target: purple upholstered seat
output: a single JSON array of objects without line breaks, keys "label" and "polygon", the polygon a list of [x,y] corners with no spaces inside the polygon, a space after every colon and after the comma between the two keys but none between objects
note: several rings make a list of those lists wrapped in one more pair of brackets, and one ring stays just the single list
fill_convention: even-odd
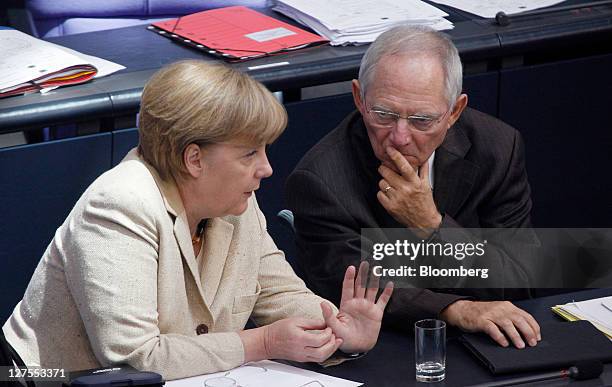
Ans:
[{"label": "purple upholstered seat", "polygon": [[39,37],[45,37],[60,36],[106,29],[118,28],[141,24],[147,24],[155,21],[184,15],[208,9],[234,5],[243,5],[255,8],[266,7],[267,0],[103,0],[61,0],[26,0],[26,6],[32,15],[35,31]]}]

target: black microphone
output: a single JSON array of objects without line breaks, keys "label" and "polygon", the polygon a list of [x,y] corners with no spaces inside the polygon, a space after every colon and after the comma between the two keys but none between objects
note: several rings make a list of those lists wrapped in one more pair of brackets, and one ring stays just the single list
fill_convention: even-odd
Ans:
[{"label": "black microphone", "polygon": [[510,18],[505,12],[501,11],[499,11],[495,16],[495,20],[498,25],[504,27],[509,25],[510,23]]},{"label": "black microphone", "polygon": [[534,375],[503,380],[494,382],[490,382],[469,386],[467,387],[497,387],[515,385],[527,383],[531,383],[541,381],[560,378],[571,378],[577,380],[583,380],[596,378],[600,376],[603,371],[603,364],[599,361],[580,361],[568,369]]}]

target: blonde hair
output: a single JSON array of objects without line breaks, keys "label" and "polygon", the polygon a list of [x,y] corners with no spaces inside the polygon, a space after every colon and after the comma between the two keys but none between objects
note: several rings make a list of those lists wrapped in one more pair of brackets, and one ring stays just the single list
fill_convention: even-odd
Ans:
[{"label": "blonde hair", "polygon": [[186,60],[171,64],[155,73],[147,83],[142,94],[139,118],[139,142],[138,149],[143,158],[156,169],[162,179],[177,178],[187,173],[183,160],[183,153],[187,146],[194,143],[200,146],[238,139],[243,142],[259,145],[272,143],[283,131],[287,124],[287,114],[284,108],[264,86],[246,74],[224,65],[194,60]]}]

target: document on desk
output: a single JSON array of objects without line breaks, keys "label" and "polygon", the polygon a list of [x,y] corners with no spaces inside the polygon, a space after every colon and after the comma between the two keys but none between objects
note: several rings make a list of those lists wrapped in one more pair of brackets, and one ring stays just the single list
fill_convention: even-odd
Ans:
[{"label": "document on desk", "polygon": [[332,45],[362,44],[372,42],[380,34],[395,25],[401,23],[428,25],[439,30],[452,29],[454,24],[443,18],[449,14],[431,5],[419,0],[278,0],[273,9],[309,27],[330,40]]},{"label": "document on desk", "polygon": [[204,386],[206,381],[214,378],[225,377],[234,380],[238,386],[245,387],[313,387],[319,386],[332,387],[351,387],[362,386],[363,383],[356,382],[334,377],[319,373],[302,369],[284,364],[266,360],[262,361],[249,363],[237,368],[227,371],[181,379],[166,382],[166,387],[200,387]]},{"label": "document on desk", "polygon": [[124,68],[123,66],[98,58],[82,54],[75,51],[31,36],[22,32],[11,29],[1,29],[0,34],[0,97],[21,94],[29,92],[44,91],[64,85],[82,83],[92,78],[106,75]]},{"label": "document on desk", "polygon": [[310,46],[327,43],[326,39],[297,27],[243,6],[232,6],[204,11],[174,19],[154,23],[147,28],[161,35],[220,58],[232,61],[244,60],[281,53]]},{"label": "document on desk", "polygon": [[431,0],[437,3],[449,6],[480,16],[487,18],[493,18],[500,11],[502,11],[509,15],[554,5],[562,2],[565,0]]},{"label": "document on desk", "polygon": [[552,308],[553,312],[570,321],[583,320],[587,320],[589,321],[602,332],[612,340],[612,296],[600,298],[577,302],[572,302],[562,305],[557,305]]},{"label": "document on desk", "polygon": [[126,68],[126,67],[117,63],[112,62],[102,58],[82,53],[63,46],[58,46],[56,47],[64,51],[73,55],[77,56],[87,63],[93,65],[97,69],[97,73],[95,74],[94,79],[100,78],[109,75],[118,71]]}]

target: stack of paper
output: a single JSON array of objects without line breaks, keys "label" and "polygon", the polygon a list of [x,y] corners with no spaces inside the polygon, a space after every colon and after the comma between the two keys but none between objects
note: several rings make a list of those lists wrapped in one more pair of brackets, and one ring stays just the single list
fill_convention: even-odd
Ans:
[{"label": "stack of paper", "polygon": [[612,296],[606,297],[577,302],[573,302],[562,305],[557,305],[551,308],[554,312],[569,321],[584,320],[588,320],[598,329],[607,335],[612,340]]},{"label": "stack of paper", "polygon": [[502,11],[509,15],[532,10],[557,4],[562,2],[565,0],[433,0],[434,2],[456,8],[480,16],[488,18],[493,18],[498,12]]},{"label": "stack of paper", "polygon": [[329,39],[332,45],[364,44],[372,42],[382,33],[397,24],[410,24],[427,25],[438,30],[453,29],[453,24],[444,18],[447,14],[439,9],[419,0],[278,0],[273,9],[309,27],[321,35]]},{"label": "stack of paper", "polygon": [[0,98],[8,96],[40,91],[45,92],[63,85],[74,84],[85,82],[92,78],[106,75],[124,68],[123,66],[98,58],[81,54],[75,51],[36,38],[16,30],[3,28],[0,32],[0,81]]}]

